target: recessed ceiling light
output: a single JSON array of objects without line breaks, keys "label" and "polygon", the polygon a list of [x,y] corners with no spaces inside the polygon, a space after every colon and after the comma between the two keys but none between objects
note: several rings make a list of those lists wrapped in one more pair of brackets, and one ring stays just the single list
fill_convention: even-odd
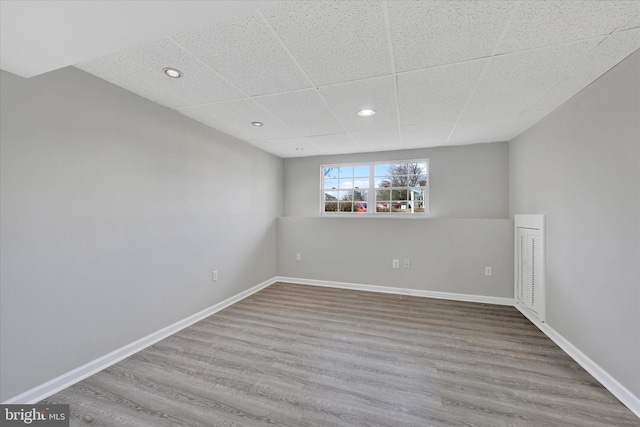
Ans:
[{"label": "recessed ceiling light", "polygon": [[304,149],[300,147],[295,148],[296,151],[303,151]]},{"label": "recessed ceiling light", "polygon": [[256,127],[260,127],[264,125],[262,122],[255,121],[251,123],[252,125]]},{"label": "recessed ceiling light", "polygon": [[372,109],[363,109],[359,111],[358,112],[357,114],[362,117],[368,117],[372,116],[376,114],[376,111]]},{"label": "recessed ceiling light", "polygon": [[167,67],[163,69],[163,70],[166,75],[173,78],[178,78],[182,77],[182,72],[176,69],[168,67]]}]

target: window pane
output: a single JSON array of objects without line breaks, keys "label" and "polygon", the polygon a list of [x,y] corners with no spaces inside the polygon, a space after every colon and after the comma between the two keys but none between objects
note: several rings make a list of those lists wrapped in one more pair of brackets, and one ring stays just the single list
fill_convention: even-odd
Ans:
[{"label": "window pane", "polygon": [[369,183],[368,179],[359,178],[355,178],[354,183],[354,187],[357,188],[365,189],[369,187]]},{"label": "window pane", "polygon": [[394,174],[398,174],[403,172],[399,172],[399,170],[402,170],[402,164],[390,164],[389,167],[389,173],[393,175]]},{"label": "window pane", "polygon": [[378,178],[377,176],[376,181],[376,183],[375,184],[377,188],[387,188],[391,186],[391,180],[387,178]]},{"label": "window pane", "polygon": [[407,202],[405,201],[393,201],[391,205],[392,207],[392,212],[397,213],[406,213],[410,212],[409,206]]},{"label": "window pane", "polygon": [[400,200],[404,201],[408,200],[408,190],[393,190],[392,193],[392,199],[395,200]]},{"label": "window pane", "polygon": [[367,212],[367,202],[365,201],[361,201],[359,202],[355,202],[354,205],[355,212],[362,213]]},{"label": "window pane", "polygon": [[404,175],[393,175],[391,179],[391,183],[393,187],[405,187],[409,186],[409,180],[408,176]]},{"label": "window pane", "polygon": [[426,184],[427,173],[426,162],[418,162],[416,163],[410,163],[406,165],[406,171],[409,176],[408,181],[408,185],[412,187],[417,186],[425,186]]},{"label": "window pane", "polygon": [[339,191],[338,194],[338,199],[341,201],[349,201],[353,200],[353,192],[351,191]]},{"label": "window pane", "polygon": [[376,190],[376,200],[379,201],[388,201],[391,199],[390,194],[391,194],[391,190]]},{"label": "window pane", "polygon": [[339,177],[344,178],[349,177],[353,177],[353,167],[351,166],[343,166],[339,167]]},{"label": "window pane", "polygon": [[336,212],[338,208],[338,202],[325,202],[325,212]]},{"label": "window pane", "polygon": [[392,177],[393,186],[405,186],[412,187],[420,185],[426,185],[426,162],[417,162],[413,163],[400,163],[391,165],[390,170]]},{"label": "window pane", "polygon": [[394,175],[407,175],[411,174],[414,169],[411,165],[415,164],[413,163],[398,163],[391,165],[391,174]]},{"label": "window pane", "polygon": [[338,199],[338,192],[336,191],[325,191],[324,201],[337,201]]},{"label": "window pane", "polygon": [[376,205],[376,212],[389,212],[390,210],[390,204],[387,202],[377,202]]},{"label": "window pane", "polygon": [[323,184],[325,189],[338,189],[339,183],[338,184],[338,179],[324,179],[324,184]]},{"label": "window pane", "polygon": [[420,201],[424,200],[424,195],[425,191],[421,187],[417,187],[410,190],[410,195],[411,195],[410,199],[418,201]]},{"label": "window pane", "polygon": [[352,212],[353,210],[353,203],[351,202],[341,202],[343,201],[339,202],[339,208],[340,212]]},{"label": "window pane", "polygon": [[412,174],[421,175],[426,175],[427,170],[426,168],[426,164],[425,162],[422,162],[413,164],[415,166],[411,172]]},{"label": "window pane", "polygon": [[323,176],[326,178],[337,178],[338,176],[338,168],[336,167],[325,167],[323,171]]},{"label": "window pane", "polygon": [[367,201],[368,191],[364,190],[354,190],[353,195],[353,199],[356,201],[362,201],[366,202]]},{"label": "window pane", "polygon": [[380,165],[375,165],[374,169],[375,171],[375,176],[378,177],[384,177],[390,175],[390,166],[392,165],[386,164],[382,164]]},{"label": "window pane", "polygon": [[342,179],[342,177],[339,181],[339,188],[342,189],[349,189],[353,188],[353,178]]},{"label": "window pane", "polygon": [[369,166],[355,166],[354,169],[354,176],[357,177],[368,177],[369,175]]},{"label": "window pane", "polygon": [[414,212],[424,212],[424,205],[425,199],[424,197],[425,193],[423,189],[412,189],[411,191],[412,199],[410,199],[414,210]]}]

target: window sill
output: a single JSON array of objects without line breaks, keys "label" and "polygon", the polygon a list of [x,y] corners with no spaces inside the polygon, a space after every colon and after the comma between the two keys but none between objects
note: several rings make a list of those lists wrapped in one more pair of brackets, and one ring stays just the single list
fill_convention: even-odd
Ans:
[{"label": "window sill", "polygon": [[428,219],[433,218],[428,214],[386,214],[382,213],[374,214],[369,214],[364,213],[360,214],[321,214],[316,217],[323,218],[335,218],[364,219],[410,219],[414,220],[419,219]]}]

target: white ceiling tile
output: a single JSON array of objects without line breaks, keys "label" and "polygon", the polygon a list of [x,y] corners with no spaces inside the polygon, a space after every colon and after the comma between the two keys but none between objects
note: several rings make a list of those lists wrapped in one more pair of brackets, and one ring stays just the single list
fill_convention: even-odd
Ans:
[{"label": "white ceiling tile", "polygon": [[498,49],[498,53],[502,53],[535,48],[569,42],[582,39],[609,34],[627,21],[629,17],[638,12],[639,3],[635,1],[574,1],[561,0],[557,1],[528,1],[521,3]]},{"label": "white ceiling tile", "polygon": [[511,114],[516,114],[531,107],[538,99],[544,93],[569,72],[575,69],[586,56],[598,43],[601,39],[591,39],[584,41],[545,48],[497,56],[492,58],[484,76],[470,102],[462,118],[463,121],[472,121],[479,118],[501,116]]},{"label": "white ceiling tile", "polygon": [[313,144],[324,153],[339,154],[353,153],[354,152],[362,151],[362,147],[355,143],[354,139],[347,133],[341,133],[343,134],[323,135],[308,137],[307,140]]},{"label": "white ceiling tile", "polygon": [[[640,0],[582,1],[478,1],[393,1],[355,0],[351,1],[291,1],[272,3],[253,13],[211,20],[206,28],[181,27],[177,35],[82,64],[77,67],[181,113],[211,127],[282,157],[380,151],[506,140],[515,137],[640,47]],[[183,79],[170,79],[161,72],[168,65],[184,71]],[[355,113],[365,107],[377,110],[377,116],[361,118]],[[256,120],[266,125],[257,129],[249,124]]]},{"label": "white ceiling tile", "polygon": [[80,64],[75,66],[82,70],[139,95],[159,104],[169,107],[176,107],[188,105],[189,102],[181,98],[176,94],[171,93],[144,80],[137,77],[106,60],[100,58]]},{"label": "white ceiling tile", "polygon": [[[105,57],[116,66],[169,92],[177,94],[194,104],[201,104],[240,98],[244,96],[241,92],[224,80],[207,66],[203,64],[181,48],[174,42],[168,39],[164,39],[157,42],[131,49]],[[183,72],[183,76],[177,79],[166,76],[163,71],[164,66],[175,68]]]},{"label": "white ceiling tile", "polygon": [[[311,156],[325,154],[325,152],[321,150],[311,142],[304,138],[290,138],[286,139],[281,139],[262,141],[248,141],[252,144],[266,151],[283,158],[300,157]],[[303,150],[298,150],[299,147]]]},{"label": "white ceiling tile", "polygon": [[175,33],[189,30],[234,17],[242,13],[248,13],[258,8],[274,4],[273,0],[214,1],[182,0],[156,1],[136,0],[118,1],[112,0],[92,1],[59,0],[13,1],[0,0],[0,68],[26,78],[84,62],[132,47],[170,36]]},{"label": "white ceiling tile", "polygon": [[381,151],[398,150],[403,148],[402,142],[400,135],[399,128],[395,127],[382,129],[370,129],[351,133],[351,135],[358,145],[369,151]]},{"label": "white ceiling tile", "polygon": [[[640,26],[640,10],[639,12],[639,13],[632,17],[622,26],[620,30],[632,29],[633,28],[639,28]],[[640,3],[638,3],[638,8],[640,9]]]},{"label": "white ceiling tile", "polygon": [[515,115],[506,115],[501,117],[486,118],[479,120],[460,122],[457,123],[455,129],[448,142],[451,145],[456,145],[477,143],[502,141],[500,130],[513,122],[516,117]]},{"label": "white ceiling tile", "polygon": [[284,43],[316,86],[326,85],[384,75],[391,73],[391,63],[383,9],[380,2],[368,1],[294,1],[263,11],[264,15]]},{"label": "white ceiling tile", "polygon": [[[318,90],[329,106],[348,131],[354,131],[377,128],[384,128],[398,125],[396,97],[394,83],[392,75],[375,78],[321,87]],[[376,111],[375,116],[365,117],[358,116],[357,112],[363,109],[372,109]]]},{"label": "white ceiling tile", "polygon": [[395,60],[395,67],[398,72],[413,70],[490,56],[495,48],[501,34],[507,24],[512,11],[517,3],[505,1],[389,1],[388,5],[393,49]]},{"label": "white ceiling tile", "polygon": [[207,28],[173,36],[174,40],[248,95],[261,95],[312,87],[308,80],[259,16],[254,14],[218,23]]},{"label": "white ceiling tile", "polygon": [[[212,104],[200,105],[202,110],[218,118],[240,130],[243,136],[255,140],[277,139],[298,137],[299,135],[293,130],[281,122],[271,114],[263,109],[251,99],[241,99]],[[264,125],[260,127],[253,126],[251,122],[260,122]]]},{"label": "white ceiling tile", "polygon": [[344,129],[335,117],[317,92],[312,89],[306,89],[298,91],[257,97],[253,98],[260,105],[276,117],[303,136],[343,133]]},{"label": "white ceiling tile", "polygon": [[398,74],[398,99],[401,124],[405,125],[410,124],[453,121],[458,119],[489,60],[485,59],[405,73]]},{"label": "white ceiling tile", "polygon": [[447,145],[447,140],[452,129],[455,123],[454,121],[447,121],[449,122],[444,122],[421,124],[402,126],[402,132],[403,148],[410,148],[431,147]]},{"label": "white ceiling tile", "polygon": [[640,28],[615,33],[595,48],[579,66],[561,80],[532,106],[532,110],[544,110],[553,109],[559,106],[599,77],[640,47]]}]

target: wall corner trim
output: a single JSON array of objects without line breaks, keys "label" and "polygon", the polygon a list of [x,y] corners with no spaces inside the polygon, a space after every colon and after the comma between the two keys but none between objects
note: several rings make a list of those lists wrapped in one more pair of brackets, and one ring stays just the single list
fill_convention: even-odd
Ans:
[{"label": "wall corner trim", "polygon": [[276,282],[275,277],[237,294],[168,326],[150,334],[81,366],[5,401],[1,404],[34,404],[98,372],[103,370],[128,357],[158,342],[203,319],[267,287]]},{"label": "wall corner trim", "polygon": [[275,278],[277,282],[337,288],[355,290],[403,295],[425,297],[430,298],[482,303],[514,306],[514,298],[507,298],[465,294],[402,288],[342,282],[286,277],[279,276]]},{"label": "wall corner trim", "polygon": [[555,343],[608,390],[623,404],[638,417],[640,418],[640,397],[633,393],[621,384],[605,370],[576,347],[564,337],[547,324],[541,322],[528,312],[526,308],[519,303],[514,306],[548,337]]}]

